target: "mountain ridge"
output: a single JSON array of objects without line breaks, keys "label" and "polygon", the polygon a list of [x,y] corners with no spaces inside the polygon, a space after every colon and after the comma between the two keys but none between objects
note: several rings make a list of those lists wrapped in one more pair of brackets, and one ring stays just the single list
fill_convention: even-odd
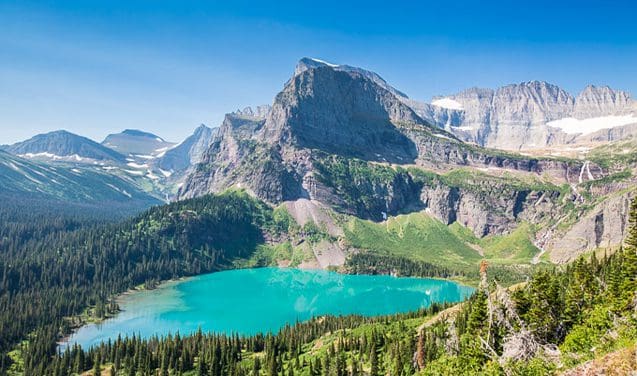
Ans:
[{"label": "mountain ridge", "polygon": [[[528,150],[553,146],[587,144],[589,134],[597,134],[598,141],[614,141],[620,139],[609,132],[604,140],[603,131],[625,128],[624,133],[637,134],[637,117],[632,116],[637,113],[637,102],[631,99],[630,94],[624,91],[612,89],[608,86],[587,85],[581,92],[574,96],[555,85],[542,81],[534,80],[500,87],[496,89],[480,88],[470,88],[456,94],[433,97],[432,106],[444,100],[457,103],[459,107],[443,109],[444,116],[433,114],[433,121],[439,126],[449,130],[462,139],[484,146],[510,150]],[[564,124],[569,118],[588,122],[588,124],[579,122]],[[613,118],[624,116],[620,119]]]},{"label": "mountain ridge", "polygon": [[119,153],[103,146],[96,142],[85,137],[74,134],[64,130],[58,130],[34,136],[27,140],[6,146],[4,149],[10,153],[27,157],[38,157],[56,159],[61,159],[70,158],[80,162],[84,158],[92,160],[121,162],[126,158]]}]

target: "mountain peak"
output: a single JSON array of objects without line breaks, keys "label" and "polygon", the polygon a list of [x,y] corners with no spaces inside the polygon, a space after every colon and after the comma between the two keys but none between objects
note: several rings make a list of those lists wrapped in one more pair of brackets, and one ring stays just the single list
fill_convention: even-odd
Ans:
[{"label": "mountain peak", "polygon": [[118,153],[103,146],[94,141],[82,136],[63,130],[57,130],[50,132],[37,135],[27,140],[9,146],[5,149],[13,154],[29,157],[37,157],[59,159],[68,159],[64,157],[74,157],[78,162],[83,158],[87,158],[93,160],[115,160],[119,161],[123,160],[123,156]]},{"label": "mountain peak", "polygon": [[271,105],[259,105],[253,108],[249,106],[244,108],[243,110],[238,109],[231,114],[233,115],[243,117],[255,118],[261,120],[265,119],[268,115],[271,110]]},{"label": "mountain peak", "polygon": [[102,143],[105,146],[125,155],[129,154],[142,155],[155,155],[164,151],[173,146],[174,146],[174,143],[168,142],[162,138],[149,132],[133,129],[127,129],[119,133],[111,134],[106,137]]},{"label": "mountain peak", "polygon": [[320,59],[312,58],[308,57],[304,57],[299,60],[296,66],[294,75],[297,75],[309,69],[321,67],[326,67],[337,68],[341,65],[332,64]]},{"label": "mountain peak", "polygon": [[136,129],[125,129],[125,130],[121,132],[123,134],[136,137],[145,137],[159,139],[164,142],[166,141],[162,138],[156,135],[149,132],[144,131]]}]

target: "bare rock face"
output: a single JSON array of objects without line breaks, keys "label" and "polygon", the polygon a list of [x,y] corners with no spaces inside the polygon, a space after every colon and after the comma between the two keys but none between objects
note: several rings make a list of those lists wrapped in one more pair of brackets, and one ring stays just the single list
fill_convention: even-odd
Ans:
[{"label": "bare rock face", "polygon": [[476,182],[472,185],[461,186],[447,185],[439,183],[425,185],[422,190],[420,199],[428,212],[446,224],[457,222],[471,229],[476,236],[480,237],[492,234],[500,234],[508,232],[514,229],[520,221],[528,220],[539,221],[555,213],[558,207],[558,201],[561,194],[556,190],[541,191],[526,189],[519,189],[507,184],[486,180],[481,182]]},{"label": "bare rock face", "polygon": [[271,143],[281,142],[301,148],[319,149],[338,154],[347,154],[368,159],[380,154],[389,160],[413,160],[416,152],[412,142],[397,129],[393,122],[424,123],[413,110],[398,100],[394,95],[360,73],[337,70],[327,66],[319,66],[315,68],[302,70],[297,68],[298,73],[288,83],[282,92],[277,95],[271,114],[266,121],[261,138],[264,142]]},{"label": "bare rock face", "polygon": [[[465,143],[454,135],[456,129],[475,123],[476,131],[464,130],[486,140],[501,137],[519,138],[520,143],[532,133],[521,133],[513,126],[506,130],[505,122],[532,129],[534,125],[565,114],[573,107],[575,100],[556,86],[536,82],[516,85],[496,91],[472,89],[455,98],[463,109],[418,104],[390,86],[375,73],[347,66],[339,66],[311,59],[302,59],[294,74],[267,110],[246,109],[227,115],[199,164],[193,169],[180,190],[179,197],[184,198],[222,191],[231,187],[240,187],[273,204],[302,200],[361,217],[379,221],[390,215],[425,209],[445,223],[458,222],[472,229],[477,236],[505,233],[514,229],[520,221],[540,221],[554,216],[563,197],[557,188],[536,188],[495,180],[483,180],[478,176],[469,183],[451,183],[440,178],[428,180],[408,170],[413,167],[443,173],[462,167],[498,174],[520,174],[553,181],[557,184],[575,184],[603,176],[604,170],[590,162],[529,157],[486,149]],[[431,124],[427,119],[443,119],[451,133]],[[478,128],[482,122],[488,122],[493,128]]]},{"label": "bare rock face", "polygon": [[225,119],[210,147],[204,156],[202,162],[198,164],[187,178],[179,193],[179,198],[188,198],[214,192],[219,192],[231,187],[245,188],[267,201],[274,202],[279,202],[297,197],[301,189],[298,177],[285,164],[275,146],[260,143],[252,137],[262,128],[265,120],[257,120],[233,114],[228,114]]},{"label": "bare rock face", "polygon": [[565,91],[554,85],[539,81],[533,81],[525,83],[510,85],[498,89],[495,93],[492,104],[492,115],[491,120],[497,124],[517,124],[524,125],[544,123],[553,120],[563,118],[569,114],[573,106],[574,100],[572,96]]},{"label": "bare rock face", "polygon": [[550,251],[550,261],[557,263],[566,263],[575,259],[585,252],[592,249],[614,247],[620,245],[628,232],[628,217],[631,200],[636,192],[628,192],[623,194],[619,194],[599,204],[587,213],[565,233],[554,237],[546,248]]},{"label": "bare rock face", "polygon": [[257,120],[262,120],[266,119],[270,112],[272,108],[270,105],[261,105],[254,107],[246,107],[242,110],[236,110],[233,114],[240,117],[244,117],[253,118]]},{"label": "bare rock face", "polygon": [[166,151],[162,157],[157,158],[153,164],[163,170],[174,173],[178,173],[184,171],[190,167],[201,162],[205,153],[208,149],[213,138],[219,128],[212,129],[202,124],[196,129],[192,135],[187,138],[180,144]]},{"label": "bare rock face", "polygon": [[598,87],[589,85],[577,96],[572,113],[573,117],[580,119],[590,118],[608,115],[620,114],[630,110],[632,103],[630,96],[626,91],[616,91],[607,86]]},{"label": "bare rock face", "polygon": [[[535,149],[555,145],[584,143],[592,139],[600,141],[613,141],[621,137],[634,135],[632,127],[619,132],[614,129],[627,125],[626,121],[618,125],[612,120],[598,119],[607,116],[629,115],[635,112],[636,105],[627,92],[614,90],[606,86],[588,86],[575,98],[561,88],[542,81],[531,81],[518,84],[508,85],[495,90],[473,88],[454,95],[434,98],[433,104],[445,102],[440,99],[457,103],[457,107],[437,111],[429,111],[432,123],[449,130],[462,139],[484,146],[508,150]],[[595,119],[602,124],[591,132],[582,126],[581,131],[570,129],[566,130],[549,123],[570,118],[582,120]],[[414,108],[427,108],[422,104],[414,104]]]}]

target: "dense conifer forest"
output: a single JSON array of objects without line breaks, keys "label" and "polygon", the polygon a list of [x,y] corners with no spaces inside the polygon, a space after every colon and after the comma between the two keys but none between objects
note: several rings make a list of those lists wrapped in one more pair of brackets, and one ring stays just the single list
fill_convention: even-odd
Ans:
[{"label": "dense conifer forest", "polygon": [[99,319],[117,308],[111,298],[115,295],[141,284],[151,287],[162,280],[203,273],[228,267],[233,259],[245,256],[263,241],[263,228],[276,230],[271,208],[239,191],[222,195],[206,197],[153,208],[124,222],[108,223],[98,219],[92,224],[82,224],[83,214],[78,217],[63,214],[51,217],[39,214],[30,215],[21,207],[3,206],[0,245],[0,349],[2,356],[0,367],[5,370],[11,361],[7,354],[20,340],[28,339],[29,346],[22,352],[26,374],[42,374],[50,358],[56,352],[56,339],[69,332],[72,321],[67,318],[81,314],[90,306],[91,319]]},{"label": "dense conifer forest", "polygon": [[[247,337],[202,333],[186,336],[175,334],[161,338],[123,338],[89,349],[73,347],[61,354],[56,350],[56,340],[71,329],[73,317],[83,313],[96,320],[117,309],[112,296],[141,284],[151,287],[162,280],[229,268],[235,259],[248,257],[258,244],[264,243],[264,234],[281,234],[287,230],[288,222],[276,219],[271,208],[239,191],[157,207],[124,222],[82,225],[70,218],[43,219],[30,225],[20,225],[10,211],[0,214],[10,225],[2,229],[0,263],[0,344],[2,373],[22,372],[29,375],[66,375],[105,372],[111,375],[377,375],[443,374],[546,375],[624,347],[633,346],[637,340],[637,199],[632,204],[630,233],[621,251],[583,258],[561,269],[539,270],[528,282],[508,287],[501,286],[489,273],[489,266],[482,264],[480,286],[470,300],[453,308],[436,305],[425,311],[376,318],[348,317],[323,317],[283,328],[279,333]],[[455,272],[425,263],[359,254],[348,260],[349,271],[428,276],[451,276]]]}]

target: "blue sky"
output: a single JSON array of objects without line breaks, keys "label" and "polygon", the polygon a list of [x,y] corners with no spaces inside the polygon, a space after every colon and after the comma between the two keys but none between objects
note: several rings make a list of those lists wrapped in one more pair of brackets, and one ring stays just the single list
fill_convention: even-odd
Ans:
[{"label": "blue sky", "polygon": [[101,141],[107,134],[129,128],[144,129],[178,142],[201,123],[218,126],[225,113],[244,106],[270,103],[291,74],[298,59],[307,56],[359,66],[378,72],[390,83],[413,98],[429,101],[433,95],[453,93],[472,86],[489,87],[536,79],[550,81],[575,94],[587,84],[605,84],[637,94],[637,5],[630,1],[452,1],[420,2],[274,1],[118,1],[48,1],[0,0],[0,143],[11,143],[48,130],[66,129]]}]

